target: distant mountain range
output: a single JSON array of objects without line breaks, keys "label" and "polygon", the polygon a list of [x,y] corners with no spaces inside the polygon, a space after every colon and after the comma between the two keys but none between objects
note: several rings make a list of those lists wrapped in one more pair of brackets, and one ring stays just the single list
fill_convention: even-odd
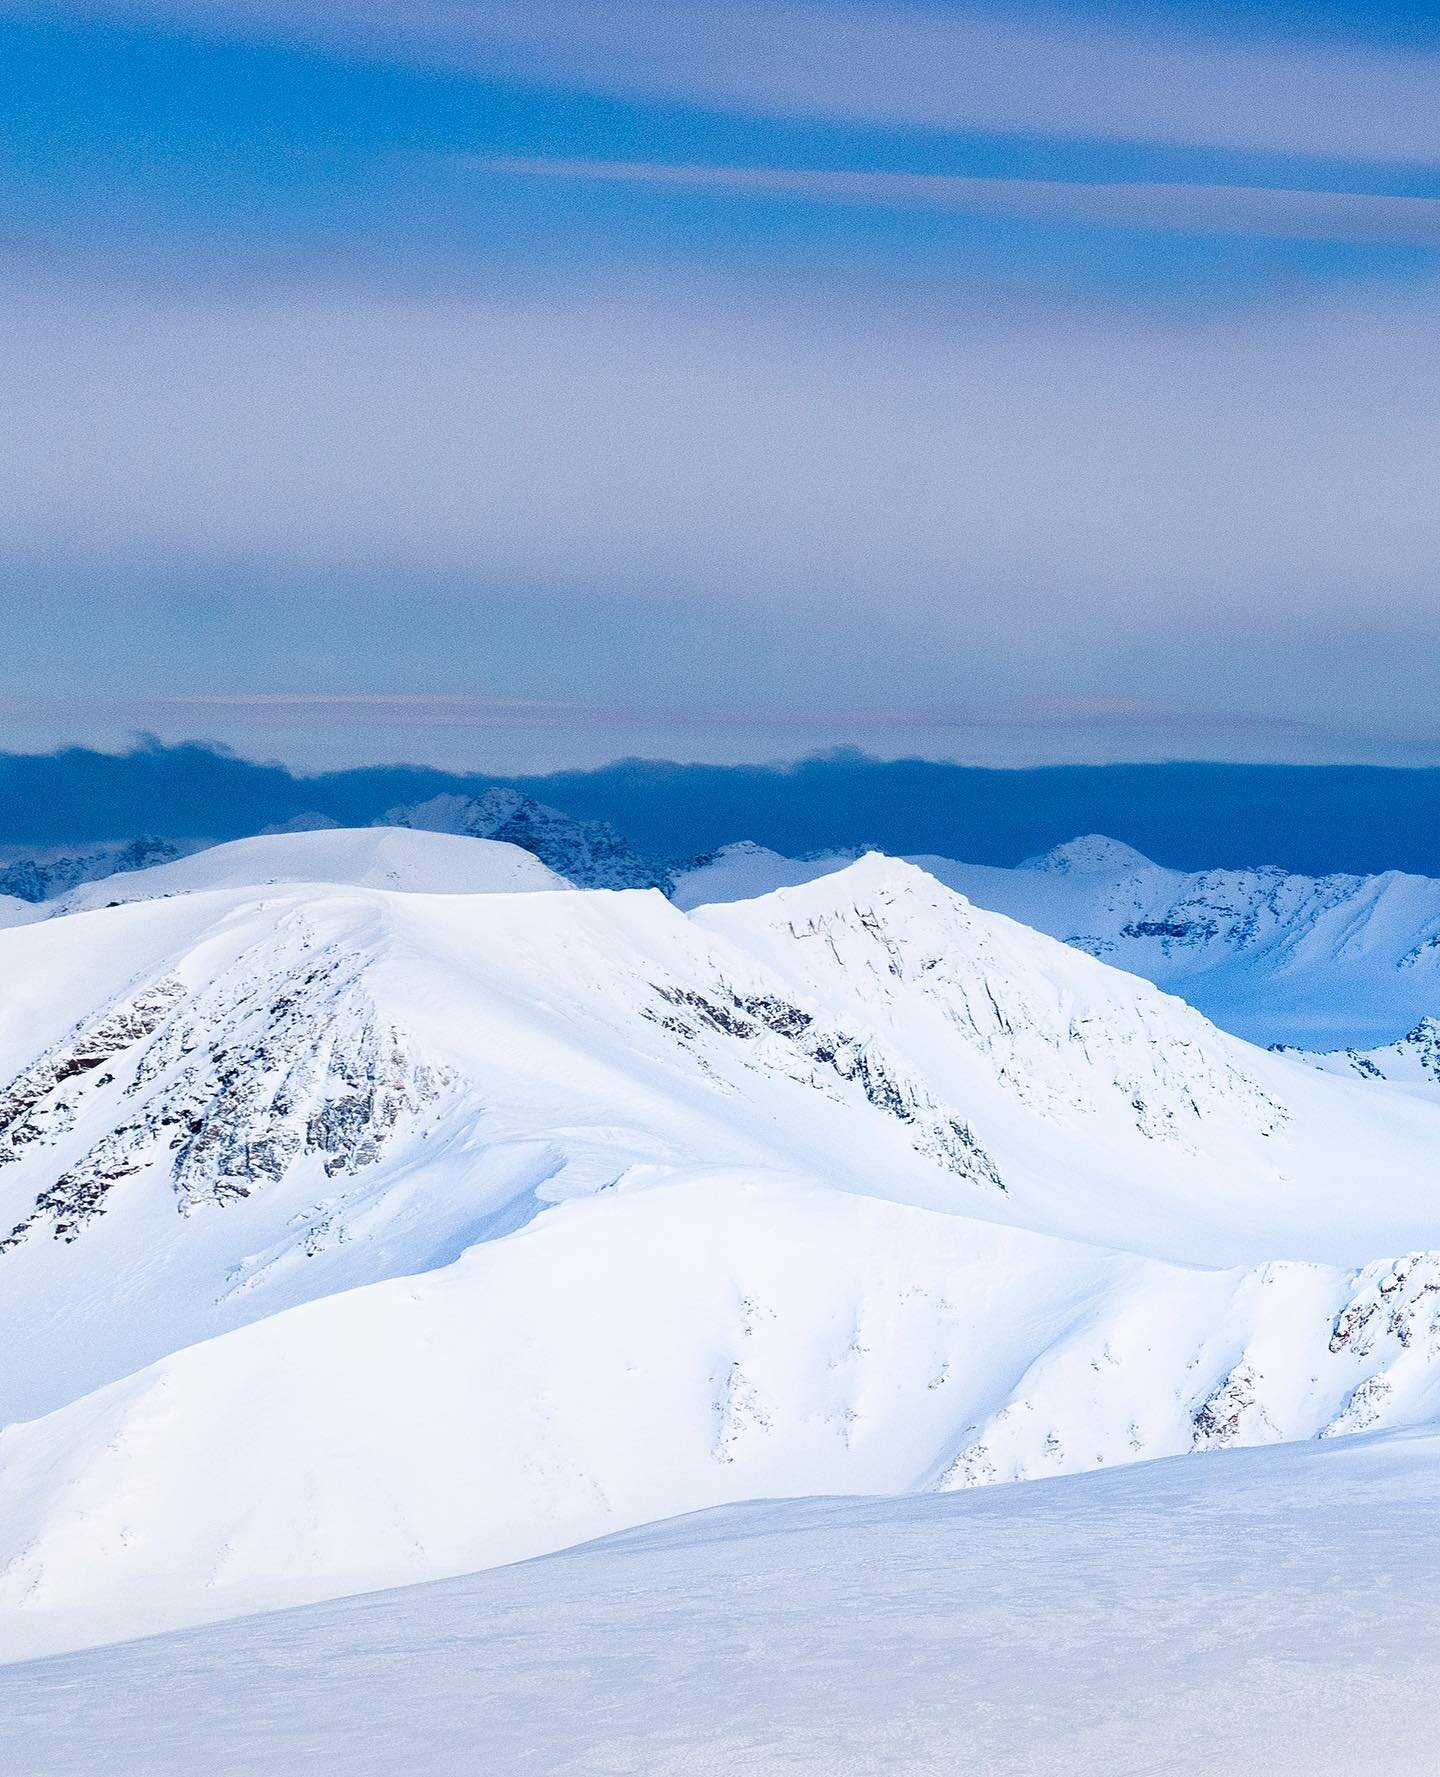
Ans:
[{"label": "distant mountain range", "polygon": [[[1413,1072],[1405,1058],[1427,1053],[1423,1021],[1440,1015],[1440,879],[1395,873],[1310,878],[1272,867],[1185,873],[1157,865],[1123,842],[1089,834],[1008,869],[917,853],[909,860],[971,900],[1177,993],[1220,1025],[1252,1041],[1325,1052],[1386,1052],[1368,1065],[1376,1072]],[[649,856],[604,821],[580,820],[503,786],[470,797],[449,792],[377,813],[375,825],[489,840],[521,848],[566,882],[584,888],[656,888],[685,908],[750,898],[843,869],[858,855],[855,849],[794,858],[744,840],[691,859]],[[195,840],[144,838],[10,859],[0,877],[0,923],[16,924],[98,902],[172,891],[165,867],[202,850]],[[337,824],[321,811],[308,811],[282,824],[289,833],[332,831]]]},{"label": "distant mountain range", "polygon": [[23,852],[148,833],[222,840],[255,834],[313,812],[350,829],[371,824],[383,811],[448,794],[475,797],[496,786],[510,788],[581,821],[607,821],[647,858],[687,858],[743,837],[792,855],[868,843],[892,855],[932,854],[1009,867],[1084,832],[1105,832],[1179,871],[1271,864],[1305,875],[1375,874],[1394,869],[1440,876],[1440,769],[1180,763],[993,770],[925,760],[879,760],[848,750],[777,766],[727,766],[630,759],[596,769],[509,778],[397,764],[305,775],[202,745],[149,744],[119,755],[77,748],[46,755],[0,754],[0,845]]},{"label": "distant mountain range", "polygon": [[61,847],[0,859],[0,897],[36,904],[62,895],[80,884],[170,861],[188,850],[199,849],[201,842],[179,842],[152,836],[69,849]]}]

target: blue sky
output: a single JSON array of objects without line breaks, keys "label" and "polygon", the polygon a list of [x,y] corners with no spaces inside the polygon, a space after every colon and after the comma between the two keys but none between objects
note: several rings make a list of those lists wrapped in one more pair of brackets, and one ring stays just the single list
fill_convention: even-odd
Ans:
[{"label": "blue sky", "polygon": [[765,759],[838,742],[990,762],[1171,756],[1439,760],[1436,564],[1440,559],[1440,14],[1421,4],[896,5],[699,1],[104,0],[87,6],[0,0],[0,293],[3,297],[0,565],[12,614],[0,674],[0,746],[205,735],[302,764],[400,756],[509,771],[593,761],[622,752]]}]

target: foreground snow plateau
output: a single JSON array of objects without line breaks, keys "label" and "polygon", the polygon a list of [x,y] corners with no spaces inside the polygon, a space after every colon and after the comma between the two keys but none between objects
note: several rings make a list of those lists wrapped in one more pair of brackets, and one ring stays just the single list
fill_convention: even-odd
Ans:
[{"label": "foreground snow plateau", "polygon": [[932,1497],[749,1504],[703,1513],[511,1568],[0,1670],[0,1765],[29,1777],[255,1777],[301,1769],[315,1777],[447,1777],[460,1771],[543,1777],[871,1777],[882,1770],[918,1777],[1112,1777],[1119,1772],[1198,1777],[1265,1771],[1275,1777],[1393,1777],[1433,1769],[1440,1614],[1430,1579],[1440,1561],[1440,1439],[1393,1435],[1212,1455],[1069,1479]]}]

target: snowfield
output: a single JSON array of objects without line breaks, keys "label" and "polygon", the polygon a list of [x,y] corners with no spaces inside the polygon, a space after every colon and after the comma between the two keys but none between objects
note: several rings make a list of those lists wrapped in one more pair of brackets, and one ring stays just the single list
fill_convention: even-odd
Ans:
[{"label": "snowfield", "polygon": [[[196,1678],[196,1724],[241,1707],[216,1663],[238,1635],[284,1672],[274,1731],[361,1761],[313,1769],[397,1769],[303,1711],[347,1708],[341,1683],[307,1687],[330,1642],[388,1620],[426,1652],[423,1684],[504,1700],[496,1686],[543,1684],[546,1655],[517,1652],[478,1685],[454,1611],[561,1612],[555,1593],[630,1561],[614,1656],[633,1674],[658,1611],[698,1625],[714,1585],[809,1599],[796,1560],[817,1563],[816,1684],[864,1664],[846,1609],[890,1613],[909,1702],[887,1715],[874,1684],[824,1726],[853,1767],[726,1721],[702,1736],[712,1766],[695,1766],[695,1720],[630,1765],[622,1684],[602,1763],[586,1763],[567,1707],[528,1754],[456,1703],[496,1770],[873,1769],[860,1756],[979,1758],[986,1770],[1103,1769],[1104,1715],[1037,1704],[1024,1764],[982,1763],[1020,1703],[999,1648],[995,1600],[1021,1592],[1100,1658],[1126,1623],[1082,1611],[1084,1565],[1132,1532],[1131,1582],[1164,1554],[1165,1513],[1204,1530],[1237,1571],[1229,1592],[1176,1544],[1170,1630],[1203,1604],[1224,1657],[1191,1673],[1198,1721],[1247,1654],[1226,1626],[1262,1616],[1293,1502],[1343,1528],[1361,1496],[1408,1527],[1434,1477],[1434,1443],[1397,1434],[1440,1420],[1440,1094],[1251,1047],[1145,981],[970,902],[918,867],[875,856],[757,899],[682,911],[657,890],[575,891],[514,846],[413,829],[275,834],[117,878],[79,906],[0,935],[0,1658],[18,1660],[496,1567],[710,1507],[734,1511],[445,1589],[163,1642]],[[1394,1636],[1376,1630],[1388,1548],[1377,1528],[1354,1547],[1296,1548],[1295,1595],[1341,1567],[1370,1593],[1343,1605],[1378,1674]],[[124,1718],[94,1734],[140,1736],[152,1654],[138,1646],[89,1667],[17,1667],[33,1686],[73,1670],[87,1697]],[[988,1646],[946,1694],[995,1700],[937,1715],[921,1592],[942,1585],[935,1646]],[[1307,1628],[1300,1673],[1271,1673],[1278,1712],[1341,1659]],[[33,1771],[66,1770],[65,1726],[29,1728]],[[1121,1689],[1105,1693],[1164,1738],[1181,1720]],[[1264,1747],[1264,1710],[1211,1731]],[[886,1504],[748,1506],[832,1494],[886,1496]],[[571,1610],[576,1662],[606,1605]],[[1008,1565],[1028,1537],[1043,1551],[1029,1581]],[[1038,1616],[1015,1659],[1048,1659]],[[1046,1765],[1063,1718],[1078,1760]],[[454,1750],[437,1730],[422,1742],[438,1771]],[[1267,1539],[1264,1564],[1234,1542],[1244,1528]],[[793,1635],[794,1618],[736,1634]],[[1430,1657],[1413,1611],[1411,1661]],[[754,1723],[774,1689],[754,1676]]]},{"label": "snowfield", "polygon": [[284,883],[321,883],[442,894],[522,891],[568,887],[568,883],[527,851],[510,844],[433,834],[420,836],[398,828],[352,829],[331,828],[236,840],[185,857],[83,885],[62,898],[50,911],[65,913],[210,890],[261,887]]},{"label": "snowfield", "polygon": [[1074,1478],[903,1499],[815,1500],[735,1506],[640,1530],[520,1566],[0,1670],[0,1765],[29,1777],[257,1777],[302,1770],[316,1777],[511,1777],[797,1777],[957,1777],[1140,1777],[1396,1777],[1434,1769],[1440,1624],[1432,1577],[1440,1558],[1435,1502],[1440,1443],[1434,1435],[1396,1435],[1223,1453]]}]

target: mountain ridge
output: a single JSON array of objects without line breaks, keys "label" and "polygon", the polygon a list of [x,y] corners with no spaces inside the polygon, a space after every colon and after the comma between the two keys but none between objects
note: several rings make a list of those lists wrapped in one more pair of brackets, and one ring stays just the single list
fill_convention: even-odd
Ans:
[{"label": "mountain ridge", "polygon": [[[10,1652],[71,1645],[99,1615],[125,1633],[516,1559],[640,1520],[756,1495],[980,1486],[1194,1450],[1412,1424],[1440,1408],[1438,1106],[1242,1044],[1151,985],[965,900],[917,867],[871,855],[815,882],[687,916],[654,889],[439,894],[343,883],[235,885],[79,912],[0,933],[0,970],[24,992],[0,1004],[0,1336],[36,1361],[7,1368],[0,1431],[0,1611]],[[422,852],[483,843],[410,831],[401,842]],[[268,840],[270,847],[347,843],[329,833]]]},{"label": "mountain ridge", "polygon": [[[1019,921],[1187,998],[1223,1027],[1262,1044],[1321,1050],[1347,1045],[1362,1050],[1399,1036],[1440,1008],[1440,880],[1391,872],[1376,876],[1299,877],[1274,868],[1185,874],[1167,869],[1094,834],[1010,870],[925,855],[911,860],[975,903]],[[844,868],[847,854],[801,861],[746,844],[723,850],[676,880],[675,899],[683,907],[752,896]]]},{"label": "mountain ridge", "polygon": [[1110,833],[1183,873],[1214,866],[1247,867],[1263,860],[1311,876],[1396,870],[1440,874],[1440,769],[1366,766],[1267,766],[1198,762],[991,769],[912,759],[883,760],[844,750],[776,766],[721,766],[632,759],[595,769],[510,778],[420,766],[366,767],[309,775],[192,742],[168,746],[152,741],[121,754],[74,747],[52,754],[0,754],[0,846],[88,845],[97,837],[150,832],[235,839],[314,810],[348,828],[367,825],[383,810],[447,792],[471,796],[503,784],[581,820],[608,820],[648,857],[693,858],[748,834],[768,847],[800,854],[845,849],[865,840],[892,854],[962,857],[1006,868],[1084,832]]}]

